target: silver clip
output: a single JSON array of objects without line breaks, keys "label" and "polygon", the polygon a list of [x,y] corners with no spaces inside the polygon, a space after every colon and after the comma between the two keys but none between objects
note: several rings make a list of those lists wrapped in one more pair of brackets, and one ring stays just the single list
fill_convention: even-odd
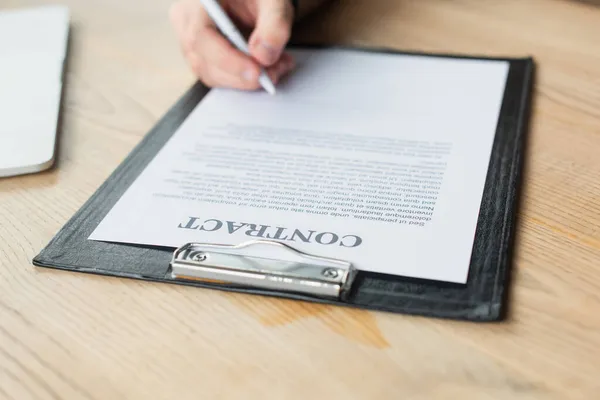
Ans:
[{"label": "silver clip", "polygon": [[230,245],[195,243],[186,244],[175,251],[171,263],[171,275],[173,279],[196,280],[213,283],[241,285],[247,287],[308,294],[314,296],[344,299],[350,288],[355,275],[354,268],[350,262],[310,255],[293,248],[283,242],[264,240],[254,240],[237,245]]}]

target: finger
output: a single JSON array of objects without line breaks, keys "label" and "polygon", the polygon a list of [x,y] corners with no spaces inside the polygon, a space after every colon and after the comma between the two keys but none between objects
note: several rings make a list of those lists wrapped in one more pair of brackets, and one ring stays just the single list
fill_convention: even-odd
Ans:
[{"label": "finger", "polygon": [[258,14],[255,28],[250,38],[250,51],[252,56],[264,66],[272,66],[280,57],[290,37],[293,19],[293,6],[289,0],[257,0],[258,10]]},{"label": "finger", "polygon": [[202,80],[204,84],[211,88],[228,88],[242,90],[255,90],[260,88],[259,81],[253,82],[240,81],[240,78],[225,71],[209,66],[208,66],[205,72],[204,77]]},{"label": "finger", "polygon": [[[231,74],[226,71],[209,67],[206,76],[205,83],[211,87],[224,87],[248,90],[256,90],[261,88],[260,84],[257,80],[247,84],[239,82],[239,77],[235,75]],[[294,60],[289,54],[284,53],[280,59],[272,66],[265,71],[275,85],[294,68]]]},{"label": "finger", "polygon": [[180,37],[182,33],[181,28],[187,24],[189,13],[185,12],[188,7],[188,1],[184,0],[180,0],[171,4],[170,8],[168,13],[170,22],[174,29],[177,36]]},{"label": "finger", "polygon": [[203,59],[203,68],[202,73],[205,80],[213,86],[226,86],[241,89],[256,89],[259,85],[258,79],[260,72],[260,67],[252,58],[233,47],[228,40],[217,31],[211,27],[201,30],[202,40],[199,44],[199,52]]},{"label": "finger", "polygon": [[295,66],[295,62],[291,55],[287,53],[283,53],[279,60],[277,62],[267,69],[267,73],[273,82],[273,83],[277,84],[283,77],[291,72]]},{"label": "finger", "polygon": [[179,0],[170,7],[169,14],[169,18],[174,29],[181,50],[193,72],[198,75],[200,71],[202,58],[199,52],[199,41],[202,28],[207,25],[210,21],[203,20],[199,2],[188,0]]},{"label": "finger", "polygon": [[217,30],[212,20],[203,8],[198,6],[199,2],[182,0],[183,6],[173,15],[174,23],[178,28],[183,51],[187,60],[196,76],[208,86],[219,87],[225,86],[243,89],[252,89],[258,87],[259,66],[252,58],[237,50]]},{"label": "finger", "polygon": [[183,46],[190,43],[190,39],[194,39],[195,35],[202,25],[207,25],[211,23],[211,20],[206,20],[202,14],[200,3],[194,0],[179,0],[172,4],[169,10],[169,17],[171,24],[180,43]]}]

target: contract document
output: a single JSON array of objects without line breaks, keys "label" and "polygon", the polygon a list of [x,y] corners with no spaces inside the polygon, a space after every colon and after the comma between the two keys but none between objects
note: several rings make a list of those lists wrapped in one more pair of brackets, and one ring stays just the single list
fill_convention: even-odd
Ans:
[{"label": "contract document", "polygon": [[329,48],[292,50],[298,68],[278,85],[276,95],[225,89],[211,89],[88,238],[92,240],[178,248],[188,242],[238,244],[255,239],[278,240],[309,254],[350,261],[359,270],[456,283],[466,283],[482,195],[510,65],[504,61],[444,58]]}]

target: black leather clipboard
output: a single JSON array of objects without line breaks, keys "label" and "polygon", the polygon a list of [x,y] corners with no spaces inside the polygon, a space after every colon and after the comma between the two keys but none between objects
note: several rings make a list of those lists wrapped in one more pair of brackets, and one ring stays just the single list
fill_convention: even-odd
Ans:
[{"label": "black leather clipboard", "polygon": [[[180,284],[252,294],[259,294],[381,311],[473,321],[500,321],[506,316],[507,302],[518,199],[534,76],[534,61],[530,58],[493,58],[508,61],[510,66],[478,220],[468,280],[464,285],[425,281],[372,273],[361,272],[357,275],[348,298],[344,301],[333,300],[286,292],[173,279],[169,273],[170,264],[174,249],[98,242],[87,239],[108,212],[209,90],[198,82],[190,88],[145,137],[92,196],[62,228],[50,242],[32,261],[35,266],[75,271],[119,277]],[[431,57],[447,57],[469,59],[488,59],[492,58],[437,54],[409,53],[386,49],[359,49],[363,51],[383,52]],[[323,47],[314,45],[293,47]]]}]

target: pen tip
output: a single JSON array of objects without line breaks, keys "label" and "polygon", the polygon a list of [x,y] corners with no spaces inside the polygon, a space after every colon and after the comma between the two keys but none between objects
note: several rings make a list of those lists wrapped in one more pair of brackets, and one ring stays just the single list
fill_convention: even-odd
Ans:
[{"label": "pen tip", "polygon": [[276,92],[275,86],[267,76],[263,76],[262,78],[261,76],[260,82],[262,86],[270,95],[274,95]]},{"label": "pen tip", "polygon": [[265,85],[264,84],[265,89],[270,95],[274,95],[276,94],[276,90],[274,85],[270,83]]}]

